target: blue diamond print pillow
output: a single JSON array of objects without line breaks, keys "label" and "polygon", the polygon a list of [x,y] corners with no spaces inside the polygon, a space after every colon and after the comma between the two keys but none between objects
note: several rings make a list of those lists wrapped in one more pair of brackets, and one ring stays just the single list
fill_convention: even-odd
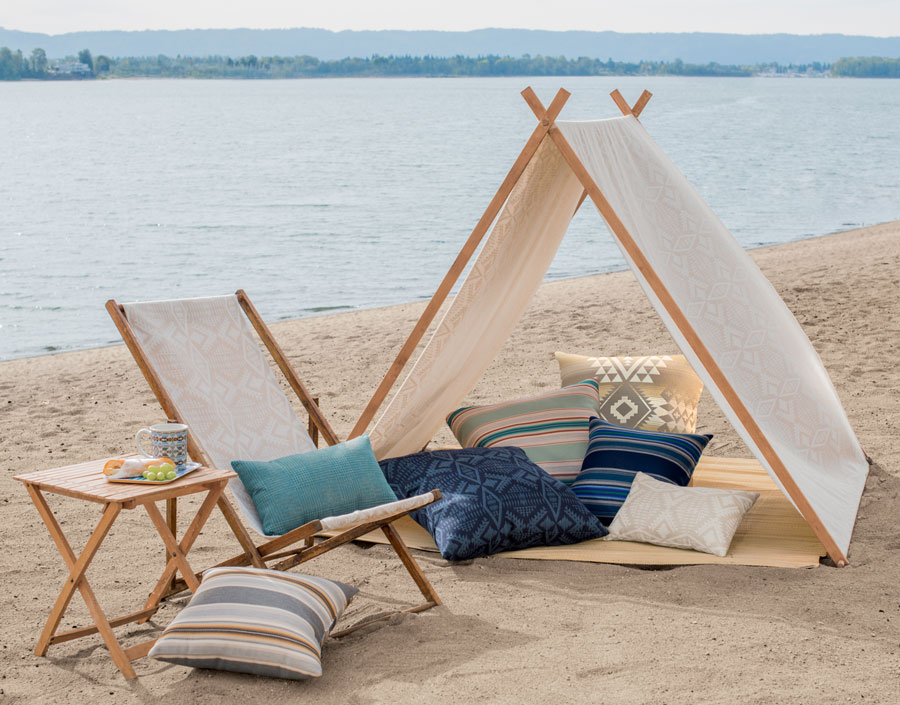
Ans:
[{"label": "blue diamond print pillow", "polygon": [[443,493],[443,499],[413,513],[412,517],[432,535],[443,557],[448,560],[457,561],[490,555],[498,552],[540,546],[571,544],[607,535],[606,529],[567,487],[529,460],[524,451],[517,447],[494,447],[444,450],[420,453],[381,461],[380,465],[391,487],[400,499],[437,489]]}]

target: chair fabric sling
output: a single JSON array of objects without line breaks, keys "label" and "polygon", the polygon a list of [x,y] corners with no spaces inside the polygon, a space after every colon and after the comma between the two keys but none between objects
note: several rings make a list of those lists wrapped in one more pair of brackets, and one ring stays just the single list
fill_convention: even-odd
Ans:
[{"label": "chair fabric sling", "polygon": [[[291,405],[253,335],[252,330],[235,295],[202,298],[122,304],[128,320],[147,357],[195,438],[216,467],[231,468],[231,460],[246,459],[266,461],[315,449],[313,442]],[[248,525],[260,534],[265,534],[259,515],[247,491],[238,479],[232,479],[229,487]]]},{"label": "chair fabric sling", "polygon": [[[232,460],[249,459],[266,461],[316,449],[309,434],[296,414],[259,346],[236,295],[123,304],[128,321],[145,354],[190,430],[215,466],[230,469]],[[323,517],[332,529],[347,529],[355,523],[375,520],[397,512],[415,509],[432,501],[430,493],[417,497],[381,505],[364,511],[338,517]],[[228,484],[246,522],[258,534],[266,535],[258,512],[248,492],[239,479],[235,478]]]}]

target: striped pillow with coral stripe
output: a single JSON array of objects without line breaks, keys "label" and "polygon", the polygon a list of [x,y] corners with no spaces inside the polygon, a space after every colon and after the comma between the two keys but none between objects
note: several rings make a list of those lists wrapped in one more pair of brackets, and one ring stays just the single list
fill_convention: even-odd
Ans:
[{"label": "striped pillow with coral stripe", "polygon": [[560,389],[521,399],[484,406],[463,407],[451,413],[446,419],[450,429],[463,447],[491,447],[510,446],[522,448],[530,460],[552,476],[568,485],[579,473],[587,449],[589,419],[599,414],[598,383],[594,380],[586,380]]},{"label": "striped pillow with coral stripe", "polygon": [[237,567],[212,569],[206,572],[200,586],[185,609],[176,616],[148,654],[158,660],[182,665],[292,679],[301,679],[322,676],[321,645],[357,590],[341,583],[313,576],[270,570]]}]

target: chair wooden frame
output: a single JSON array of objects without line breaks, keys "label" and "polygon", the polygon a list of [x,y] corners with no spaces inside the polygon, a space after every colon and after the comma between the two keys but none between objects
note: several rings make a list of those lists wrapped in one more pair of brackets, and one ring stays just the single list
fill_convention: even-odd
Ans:
[{"label": "chair wooden frame", "polygon": [[[392,524],[414,510],[402,511],[356,526],[315,544],[315,537],[323,532],[322,522],[316,520],[257,545],[226,495],[218,497],[217,505],[244,552],[211,567],[234,566],[248,566],[286,570],[291,568],[356,539],[366,533],[378,529],[383,532],[427,602],[364,621],[331,636],[341,636],[374,622],[386,619],[398,612],[420,612],[441,604],[440,598]],[[244,290],[237,290],[236,295],[238,302],[258,336],[309,415],[310,436],[316,443],[320,434],[329,446],[340,442],[318,404],[292,366]],[[106,303],[106,308],[168,419],[181,423],[187,423],[167,391],[131,327],[123,306],[112,299]],[[208,467],[215,467],[210,456],[193,433],[188,436],[188,452],[191,458]],[[162,595],[163,599],[184,590],[192,580],[199,580],[201,575],[173,577]],[[177,499],[167,500],[166,523],[173,533],[177,524]],[[442,498],[439,490],[434,490],[429,504]]]}]

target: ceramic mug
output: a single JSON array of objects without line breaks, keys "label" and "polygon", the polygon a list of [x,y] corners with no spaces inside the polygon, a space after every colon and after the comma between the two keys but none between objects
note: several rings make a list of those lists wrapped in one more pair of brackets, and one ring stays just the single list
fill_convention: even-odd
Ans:
[{"label": "ceramic mug", "polygon": [[[188,428],[185,424],[173,423],[163,423],[140,429],[135,435],[135,440],[138,452],[143,456],[151,458],[167,457],[171,459],[179,472],[186,469],[187,457],[187,444]],[[142,444],[144,434],[149,435],[151,446],[151,452],[147,453]]]}]

